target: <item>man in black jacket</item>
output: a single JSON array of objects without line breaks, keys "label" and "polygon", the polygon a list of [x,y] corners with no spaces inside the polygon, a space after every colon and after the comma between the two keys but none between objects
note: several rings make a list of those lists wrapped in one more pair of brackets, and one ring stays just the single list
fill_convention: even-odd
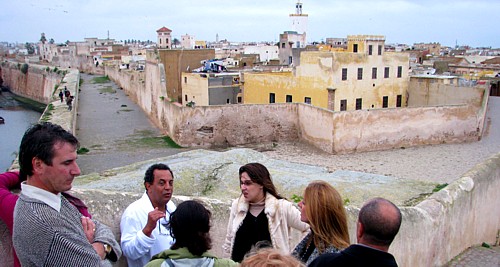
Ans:
[{"label": "man in black jacket", "polygon": [[357,236],[358,244],[354,244],[339,253],[327,253],[314,260],[309,266],[315,267],[326,266],[383,266],[398,267],[395,258],[388,251],[389,247],[399,230],[402,219],[401,213],[398,207],[388,200],[381,198],[375,198],[370,200],[361,208],[358,219],[357,226]]}]

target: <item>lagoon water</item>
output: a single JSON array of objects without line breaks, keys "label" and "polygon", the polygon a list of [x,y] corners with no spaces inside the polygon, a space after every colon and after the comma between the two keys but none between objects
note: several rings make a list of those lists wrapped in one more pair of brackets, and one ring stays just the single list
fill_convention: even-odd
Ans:
[{"label": "lagoon water", "polygon": [[19,145],[22,137],[27,128],[38,121],[41,115],[39,112],[33,111],[16,104],[12,104],[12,99],[6,99],[6,92],[3,92],[0,96],[0,117],[4,118],[6,124],[0,124],[0,172],[6,171],[12,164],[12,163],[17,156]]}]

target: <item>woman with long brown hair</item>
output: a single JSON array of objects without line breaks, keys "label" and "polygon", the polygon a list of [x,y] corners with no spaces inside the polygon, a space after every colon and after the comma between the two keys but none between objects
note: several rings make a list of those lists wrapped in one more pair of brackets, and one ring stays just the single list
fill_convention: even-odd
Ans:
[{"label": "woman with long brown hair", "polygon": [[308,225],[301,221],[299,210],[291,203],[278,194],[267,168],[263,165],[259,163],[250,163],[243,166],[239,169],[239,177],[242,194],[239,198],[233,201],[228,224],[226,239],[223,247],[226,257],[230,256],[233,261],[241,262],[245,254],[259,241],[266,241],[270,243],[272,247],[286,254],[290,253],[291,249],[290,240],[290,232],[292,227],[304,233],[308,229]]},{"label": "woman with long brown hair", "polygon": [[299,204],[301,211],[301,220],[309,225],[311,229],[310,233],[297,245],[292,254],[307,265],[320,255],[326,253],[337,252],[348,247],[350,243],[348,229],[346,213],[341,196],[333,186],[324,181],[313,181],[305,188],[303,199]]}]

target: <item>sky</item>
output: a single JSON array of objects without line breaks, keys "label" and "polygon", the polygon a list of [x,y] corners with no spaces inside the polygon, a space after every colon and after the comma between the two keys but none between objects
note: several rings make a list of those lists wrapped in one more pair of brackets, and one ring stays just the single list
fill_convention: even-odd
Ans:
[{"label": "sky", "polygon": [[[194,35],[196,40],[215,41],[217,33],[220,40],[225,39],[236,42],[258,42],[262,41],[277,42],[281,32],[292,30],[289,14],[294,13],[297,0],[180,0],[174,1],[160,0],[24,0],[18,1],[0,0],[0,41],[25,43],[39,41],[42,32],[49,39],[53,38],[57,44],[68,41],[82,41],[86,37],[107,38],[109,30],[109,38],[117,40],[157,40],[156,30],[164,26],[172,30],[172,37],[180,39],[184,34]],[[301,0],[303,14],[308,14],[307,40],[320,42],[330,38],[344,38],[348,35],[384,35],[388,44],[407,44],[437,42],[444,46],[467,45],[474,47],[487,47],[500,48],[500,20],[497,15],[500,8],[499,0],[312,0]]]}]

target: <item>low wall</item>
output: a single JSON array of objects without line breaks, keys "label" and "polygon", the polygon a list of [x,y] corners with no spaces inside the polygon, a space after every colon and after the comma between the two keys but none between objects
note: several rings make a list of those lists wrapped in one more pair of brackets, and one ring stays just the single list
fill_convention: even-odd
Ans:
[{"label": "low wall", "polygon": [[334,133],[333,138],[336,153],[348,153],[364,151],[369,151],[434,144],[478,141],[480,120],[477,116],[478,108],[471,105],[456,106],[430,107],[393,109],[363,110],[347,112],[337,112],[333,114]]},{"label": "low wall", "polygon": [[485,86],[467,87],[440,83],[438,79],[421,79],[424,82],[419,82],[420,79],[416,79],[412,78],[409,85],[408,92],[409,95],[408,100],[408,107],[440,106],[451,105],[457,105],[470,104],[480,106],[482,102],[483,96],[489,86]]},{"label": "low wall", "polygon": [[400,231],[390,251],[395,255],[400,266],[441,266],[466,249],[471,246],[478,245],[484,242],[494,245],[497,233],[500,229],[500,194],[500,153],[483,162],[480,163],[457,180],[414,207],[402,208],[403,221]]},{"label": "low wall", "polygon": [[[500,195],[496,192],[500,191],[500,153],[479,164],[445,188],[429,197],[414,207],[402,207],[403,222],[400,230],[389,251],[396,257],[399,266],[441,266],[469,247],[485,242],[491,244],[495,243],[497,232],[500,228],[500,205]],[[94,218],[110,226],[119,241],[120,235],[119,226],[122,213],[129,204],[139,198],[141,194],[134,193],[93,190],[74,189],[75,195],[82,198],[88,206]],[[196,198],[203,201],[213,214],[211,234],[213,242],[212,252],[216,255],[222,255],[221,247],[224,241],[231,203],[213,199]],[[356,243],[355,230],[359,207],[348,206],[347,209],[351,242]],[[5,243],[9,240],[9,234],[4,225],[0,225],[0,233],[3,243],[0,252],[0,257],[7,260],[11,257]],[[179,203],[192,197],[174,196],[172,201]],[[122,258],[116,266],[126,266],[125,258]],[[293,239],[294,244],[298,242],[299,238],[296,234]]]}]

